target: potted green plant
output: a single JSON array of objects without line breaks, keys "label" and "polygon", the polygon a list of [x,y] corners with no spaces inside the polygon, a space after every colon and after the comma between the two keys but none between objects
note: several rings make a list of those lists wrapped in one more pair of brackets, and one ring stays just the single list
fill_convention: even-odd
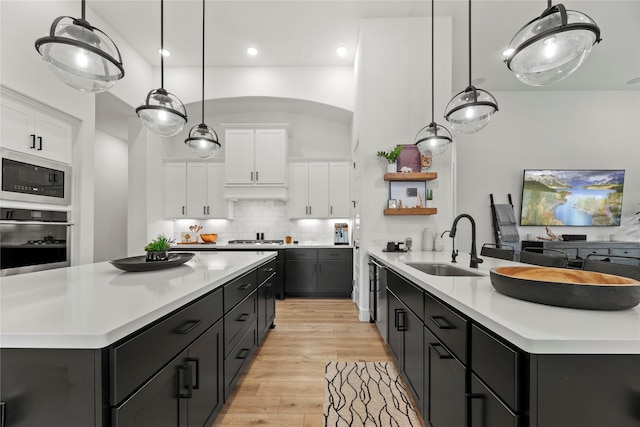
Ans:
[{"label": "potted green plant", "polygon": [[387,172],[394,173],[392,172],[397,172],[397,160],[403,148],[402,145],[397,145],[388,152],[384,151],[378,151],[377,154],[378,157],[381,157],[386,159],[388,163],[387,166]]},{"label": "potted green plant", "polygon": [[175,240],[169,238],[164,234],[159,234],[156,239],[153,240],[146,245],[144,249],[147,253],[146,261],[164,261],[168,260],[168,250],[170,246]]}]

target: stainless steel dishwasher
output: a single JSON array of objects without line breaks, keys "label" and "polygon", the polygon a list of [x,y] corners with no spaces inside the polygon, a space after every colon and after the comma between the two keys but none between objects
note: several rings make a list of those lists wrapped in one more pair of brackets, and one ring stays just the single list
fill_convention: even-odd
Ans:
[{"label": "stainless steel dishwasher", "polygon": [[387,319],[387,267],[377,262],[374,258],[370,257],[369,266],[369,302],[370,322],[375,323],[379,331],[385,342],[388,340]]}]

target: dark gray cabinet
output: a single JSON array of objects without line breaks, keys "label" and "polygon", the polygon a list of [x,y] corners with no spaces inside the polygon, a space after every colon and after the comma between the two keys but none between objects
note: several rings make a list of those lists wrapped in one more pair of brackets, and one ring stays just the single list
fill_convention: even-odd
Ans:
[{"label": "dark gray cabinet", "polygon": [[304,248],[286,249],[285,286],[285,296],[300,297],[350,297],[353,286],[352,280],[353,276],[353,256],[351,248],[322,248],[318,249]]},{"label": "dark gray cabinet", "polygon": [[258,270],[258,282],[259,282],[257,294],[257,317],[258,345],[262,343],[270,328],[274,328],[275,312],[275,291],[276,261],[274,260],[262,266]]},{"label": "dark gray cabinet", "polygon": [[[388,279],[389,286],[387,295],[388,301],[388,344],[399,370],[405,379],[416,404],[420,409],[423,404],[424,381],[423,344],[423,320],[416,314],[393,292],[391,283],[397,280],[404,280],[392,272],[388,272]],[[421,292],[414,288],[417,296],[421,301],[422,297]]]}]

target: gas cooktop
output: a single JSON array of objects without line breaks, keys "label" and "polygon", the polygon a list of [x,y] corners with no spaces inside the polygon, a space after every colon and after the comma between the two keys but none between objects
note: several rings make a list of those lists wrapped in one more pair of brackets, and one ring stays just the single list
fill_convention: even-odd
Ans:
[{"label": "gas cooktop", "polygon": [[269,240],[265,239],[261,240],[243,239],[239,239],[237,240],[230,240],[229,239],[228,244],[234,244],[257,245],[280,245],[284,244],[284,241],[280,239],[281,240]]}]

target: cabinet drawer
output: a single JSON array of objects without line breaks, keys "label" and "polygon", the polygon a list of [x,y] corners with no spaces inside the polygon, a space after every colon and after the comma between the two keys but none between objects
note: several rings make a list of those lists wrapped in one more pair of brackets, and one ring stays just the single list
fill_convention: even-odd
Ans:
[{"label": "cabinet drawer", "polygon": [[257,348],[257,322],[254,322],[241,338],[236,346],[231,350],[229,355],[225,359],[224,370],[225,392],[225,401],[234,385],[239,377],[243,367]]},{"label": "cabinet drawer", "polygon": [[257,270],[257,282],[259,285],[265,282],[271,277],[276,274],[276,260],[274,259],[261,266]]},{"label": "cabinet drawer", "polygon": [[519,416],[515,414],[506,406],[481,382],[475,374],[471,375],[470,415],[472,427],[519,427]]},{"label": "cabinet drawer", "polygon": [[131,338],[110,348],[110,404],[116,405],[149,378],[178,353],[186,347],[202,333],[222,317],[223,312],[221,288],[181,309],[163,320]]},{"label": "cabinet drawer", "polygon": [[336,249],[318,249],[318,258],[324,260],[352,260],[352,250],[349,248]]},{"label": "cabinet drawer", "polygon": [[387,276],[387,287],[410,309],[416,314],[421,321],[424,321],[424,312],[423,291],[401,277],[389,269]]},{"label": "cabinet drawer", "polygon": [[473,372],[498,396],[511,408],[517,412],[521,411],[524,400],[521,395],[520,380],[523,376],[521,372],[525,364],[523,358],[527,357],[515,349],[511,348],[477,326],[472,324],[471,333],[471,367]]},{"label": "cabinet drawer", "polygon": [[227,313],[237,304],[257,289],[257,274],[256,270],[252,270],[252,271],[229,283],[224,286],[224,312]]},{"label": "cabinet drawer", "polygon": [[229,353],[242,337],[247,329],[254,323],[257,317],[257,294],[255,291],[252,295],[244,300],[228,313],[225,315],[224,324],[225,358]]},{"label": "cabinet drawer", "polygon": [[467,320],[439,301],[429,294],[425,292],[424,299],[424,320],[425,324],[436,336],[463,364],[467,364],[466,357],[466,336]]},{"label": "cabinet drawer", "polygon": [[584,259],[587,255],[592,254],[608,255],[609,253],[609,249],[607,248],[578,248],[578,256]]},{"label": "cabinet drawer", "polygon": [[640,248],[612,248],[611,251],[611,255],[616,255],[629,256],[640,257]]},{"label": "cabinet drawer", "polygon": [[317,249],[286,249],[286,260],[317,260],[318,251]]}]

